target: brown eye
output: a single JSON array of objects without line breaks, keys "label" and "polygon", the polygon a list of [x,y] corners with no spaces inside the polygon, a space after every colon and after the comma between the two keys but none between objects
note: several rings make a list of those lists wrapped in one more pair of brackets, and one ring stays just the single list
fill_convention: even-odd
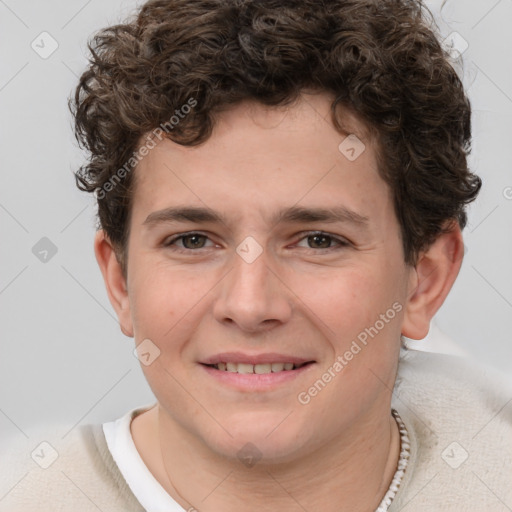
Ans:
[{"label": "brown eye", "polygon": [[318,254],[326,253],[330,251],[345,249],[350,246],[349,242],[343,238],[338,237],[325,232],[312,232],[308,233],[304,233],[304,235],[296,246],[306,249],[312,249],[318,251]]},{"label": "brown eye", "polygon": [[331,247],[332,237],[322,234],[315,234],[307,237],[309,247],[316,249],[322,249]]},{"label": "brown eye", "polygon": [[182,242],[183,246],[187,249],[193,249],[204,248],[207,238],[206,236],[198,234],[192,234],[186,235],[181,237]]},{"label": "brown eye", "polygon": [[189,251],[196,249],[209,248],[214,245],[207,235],[196,232],[191,232],[189,233],[185,233],[165,240],[162,244],[166,248],[180,252]]}]

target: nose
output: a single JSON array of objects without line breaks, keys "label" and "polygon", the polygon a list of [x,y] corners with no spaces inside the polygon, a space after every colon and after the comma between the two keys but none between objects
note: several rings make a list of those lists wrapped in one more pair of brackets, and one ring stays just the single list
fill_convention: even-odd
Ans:
[{"label": "nose", "polygon": [[215,302],[213,313],[216,320],[224,324],[231,324],[246,332],[255,333],[265,331],[285,323],[290,319],[292,310],[290,294],[286,286],[273,269],[269,265],[269,260],[265,250],[256,260],[250,263],[245,261],[236,254],[234,255],[233,268],[222,281],[220,293]]}]

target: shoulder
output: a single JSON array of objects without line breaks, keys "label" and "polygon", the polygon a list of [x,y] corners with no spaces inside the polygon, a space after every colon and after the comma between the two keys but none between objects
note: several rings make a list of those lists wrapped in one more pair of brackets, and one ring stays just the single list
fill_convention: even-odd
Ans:
[{"label": "shoulder", "polygon": [[456,408],[458,415],[465,414],[476,418],[482,413],[474,411],[476,405],[484,409],[488,409],[500,404],[504,406],[503,399],[511,400],[512,379],[507,377],[496,370],[465,357],[412,350],[406,350],[401,356],[395,389],[395,395],[402,396],[406,399],[422,400],[417,405],[421,407],[437,407],[447,406]]},{"label": "shoulder", "polygon": [[141,511],[142,508],[128,487],[111,456],[107,446],[101,424],[76,427],[63,436],[61,427],[48,427],[40,430],[29,438],[1,447],[5,454],[2,458],[0,475],[0,511],[18,512],[75,510],[80,512],[101,510],[118,511]]},{"label": "shoulder", "polygon": [[491,510],[501,510],[504,503],[512,504],[512,387],[509,379],[495,370],[462,357],[413,351],[406,351],[401,359],[393,397],[393,405],[402,417],[411,436],[411,456],[410,467],[397,501],[402,507],[411,500],[411,510],[466,510],[470,511]]},{"label": "shoulder", "polygon": [[501,426],[505,431],[512,428],[512,409],[506,406],[512,404],[512,380],[494,369],[480,364],[472,359],[457,356],[408,350],[401,356],[394,392],[395,398],[412,408],[417,415],[424,417],[429,424],[443,432],[465,433],[474,435],[492,420],[493,424]]}]

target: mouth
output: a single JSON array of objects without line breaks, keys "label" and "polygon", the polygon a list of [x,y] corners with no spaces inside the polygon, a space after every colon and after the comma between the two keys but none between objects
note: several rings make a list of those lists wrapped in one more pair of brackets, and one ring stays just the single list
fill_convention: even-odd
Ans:
[{"label": "mouth", "polygon": [[312,368],[316,365],[316,360],[275,353],[255,354],[250,354],[238,352],[227,352],[207,358],[200,362],[200,366],[205,370],[207,375],[222,386],[244,392],[266,392],[278,389],[282,386],[310,373]]},{"label": "mouth", "polygon": [[254,374],[262,375],[266,374],[286,372],[293,371],[303,367],[314,363],[314,361],[308,361],[300,363],[289,362],[281,363],[283,362],[263,363],[255,364],[231,362],[221,362],[213,364],[203,364],[213,369],[224,372],[236,373],[245,375]]}]

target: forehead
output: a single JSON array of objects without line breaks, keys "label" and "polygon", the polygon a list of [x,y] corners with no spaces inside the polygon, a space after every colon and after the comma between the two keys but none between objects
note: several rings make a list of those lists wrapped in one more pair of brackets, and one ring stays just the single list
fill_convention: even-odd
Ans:
[{"label": "forehead", "polygon": [[341,112],[340,117],[344,132],[337,131],[331,120],[332,98],[326,94],[304,95],[293,105],[270,107],[254,102],[245,102],[216,115],[213,132],[205,142],[197,146],[183,146],[166,139],[162,140],[139,164],[135,172],[134,207],[147,212],[170,206],[174,203],[186,203],[227,212],[235,208],[239,214],[259,213],[263,218],[269,209],[274,211],[295,205],[320,207],[330,202],[330,206],[340,205],[368,216],[372,209],[387,202],[389,194],[388,187],[379,176],[374,143],[369,137],[364,125],[349,111]]}]

